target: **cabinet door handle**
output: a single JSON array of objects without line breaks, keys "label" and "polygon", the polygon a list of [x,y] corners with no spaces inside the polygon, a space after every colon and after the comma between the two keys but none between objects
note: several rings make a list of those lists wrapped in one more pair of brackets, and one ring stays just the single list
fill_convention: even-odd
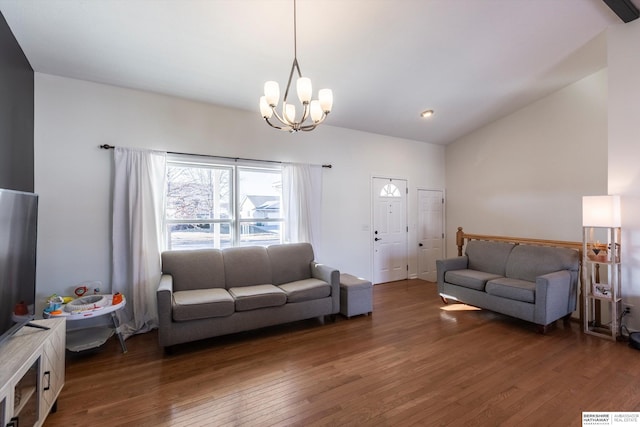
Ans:
[{"label": "cabinet door handle", "polygon": [[50,371],[45,371],[43,377],[44,380],[46,385],[43,390],[46,391],[50,390],[51,382],[51,375]]}]

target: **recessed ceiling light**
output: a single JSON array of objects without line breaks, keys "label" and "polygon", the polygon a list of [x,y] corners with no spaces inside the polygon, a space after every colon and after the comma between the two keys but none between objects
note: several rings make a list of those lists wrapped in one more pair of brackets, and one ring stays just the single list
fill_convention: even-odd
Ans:
[{"label": "recessed ceiling light", "polygon": [[426,110],[421,113],[420,114],[421,117],[426,118],[430,117],[434,114],[434,110],[433,110],[429,109],[431,110]]}]

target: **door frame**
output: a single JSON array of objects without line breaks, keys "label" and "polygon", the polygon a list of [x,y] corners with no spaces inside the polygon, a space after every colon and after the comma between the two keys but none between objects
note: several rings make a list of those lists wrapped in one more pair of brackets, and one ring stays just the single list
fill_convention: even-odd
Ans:
[{"label": "door frame", "polygon": [[[443,237],[442,238],[442,252],[441,257],[444,258],[447,256],[447,249],[446,226],[446,193],[445,189],[418,187],[416,190],[416,226],[419,227],[419,219],[420,221],[419,212],[420,207],[419,204],[419,191],[436,191],[441,193],[443,198],[442,209],[442,222],[441,224]],[[418,277],[420,273],[420,257],[416,251],[416,277]],[[418,242],[418,236],[416,232],[416,249]]]},{"label": "door frame", "polygon": [[[373,230],[375,226],[374,220],[373,179],[401,180],[405,181],[407,190],[405,200],[405,222],[408,230],[409,224],[409,194],[410,196],[409,185],[410,181],[408,177],[404,176],[398,176],[386,174],[371,174],[369,181],[370,220],[369,232],[370,274],[372,284],[375,285],[374,281],[375,273],[375,248],[373,242]],[[406,248],[406,258],[407,266],[409,265],[410,255],[410,247],[409,243],[410,237],[407,231]],[[410,277],[408,269],[407,271],[407,278]]]}]

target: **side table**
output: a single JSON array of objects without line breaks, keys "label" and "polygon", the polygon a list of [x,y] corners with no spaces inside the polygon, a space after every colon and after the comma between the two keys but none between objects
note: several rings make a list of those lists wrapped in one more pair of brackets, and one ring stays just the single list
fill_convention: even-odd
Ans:
[{"label": "side table", "polygon": [[373,287],[371,282],[365,279],[359,278],[350,274],[340,273],[340,313],[348,318],[355,315],[364,314],[371,314],[373,309],[372,296]]},{"label": "side table", "polygon": [[73,351],[80,351],[100,346],[115,332],[118,337],[123,353],[127,353],[127,349],[119,327],[119,323],[115,312],[125,307],[126,303],[126,299],[122,295],[122,301],[117,304],[112,304],[113,299],[113,295],[101,295],[107,298],[107,304],[101,307],[85,308],[81,310],[65,311],[65,305],[62,305],[61,309],[54,312],[44,312],[42,317],[47,318],[63,317],[69,322],[80,321],[105,315],[110,313],[113,324],[113,329],[109,328],[91,328],[72,331],[68,332],[67,341],[67,349]]}]

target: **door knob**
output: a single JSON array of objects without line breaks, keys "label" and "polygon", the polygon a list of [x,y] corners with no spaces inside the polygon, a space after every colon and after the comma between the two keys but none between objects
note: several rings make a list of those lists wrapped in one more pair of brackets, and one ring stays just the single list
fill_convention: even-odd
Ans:
[{"label": "door knob", "polygon": [[376,241],[382,240],[382,239],[377,237],[373,240]]},{"label": "door knob", "polygon": [[422,247],[423,245],[423,243],[419,243],[419,246]]}]

